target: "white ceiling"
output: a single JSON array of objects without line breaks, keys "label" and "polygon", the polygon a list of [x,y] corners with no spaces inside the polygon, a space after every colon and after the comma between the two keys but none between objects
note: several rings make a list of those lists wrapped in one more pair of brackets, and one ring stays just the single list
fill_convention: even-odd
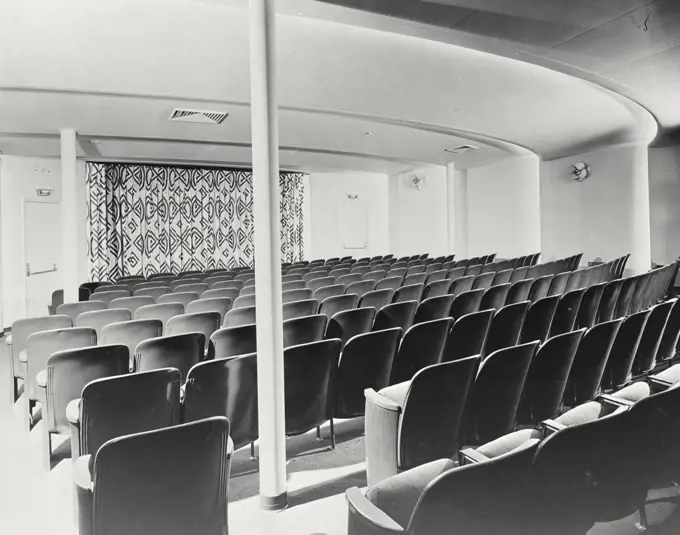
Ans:
[{"label": "white ceiling", "polygon": [[[544,67],[442,42],[440,28],[420,28],[417,36],[399,21],[305,0],[277,1],[278,88],[280,120],[281,165],[290,169],[318,170],[344,169],[394,173],[423,165],[443,165],[452,160],[462,167],[482,165],[531,151],[548,160],[606,144],[642,139],[648,135],[649,121],[642,108],[602,87]],[[81,136],[81,156],[103,159],[248,164],[250,139],[247,1],[241,0],[27,0],[3,4],[0,22],[0,147],[5,154],[58,155],[58,130],[63,127],[75,127]],[[227,111],[231,115],[219,126],[169,122],[167,118],[174,107]],[[480,150],[457,157],[443,149],[465,143],[477,145]]]},{"label": "white ceiling", "polygon": [[671,131],[680,127],[680,40],[680,0],[411,0],[407,1],[373,0],[368,4],[360,0],[320,0],[328,3],[365,8],[370,4],[372,11],[447,28],[445,41],[482,49],[540,64],[594,81],[631,98],[652,112],[660,124],[662,131]]}]

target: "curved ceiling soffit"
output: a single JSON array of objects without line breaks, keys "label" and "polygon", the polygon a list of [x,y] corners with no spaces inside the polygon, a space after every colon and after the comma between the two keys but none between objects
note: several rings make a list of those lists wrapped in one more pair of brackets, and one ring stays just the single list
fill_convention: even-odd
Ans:
[{"label": "curved ceiling soffit", "polygon": [[[669,131],[662,128],[656,115],[641,103],[639,92],[630,87],[561,61],[542,56],[540,48],[526,44],[519,48],[516,43],[492,37],[480,35],[371,12],[361,11],[352,8],[306,0],[288,0],[277,5],[277,10],[285,15],[307,16],[341,24],[347,24],[456,46],[534,65],[584,81],[608,96],[614,98],[629,111],[638,124],[640,134],[638,140],[613,138],[601,140],[613,144],[640,141],[658,146],[680,139],[680,132]],[[583,146],[577,145],[558,154],[543,155],[543,159],[555,159],[577,153]]]},{"label": "curved ceiling soffit", "polygon": [[[333,116],[370,122],[451,136],[471,142],[478,143],[507,152],[511,156],[523,157],[528,156],[538,156],[534,151],[515,142],[461,129],[407,120],[353,112],[285,105],[278,105],[279,110],[293,112]],[[0,85],[0,96],[2,91],[69,94],[86,94],[106,97],[127,98],[137,98],[155,100],[166,100],[170,102],[189,102],[211,104],[233,107],[251,107],[249,102],[191,96],[113,92],[92,90],[80,91],[70,89]],[[295,150],[311,152],[316,150],[303,147],[281,147],[285,150]],[[369,158],[386,159],[385,157],[367,154],[362,156]],[[342,151],[327,151],[325,153],[343,155]],[[85,135],[95,137],[96,133],[84,133]],[[360,156],[352,152],[352,156]],[[398,158],[392,161],[400,161]],[[427,161],[422,164],[427,165]]]}]

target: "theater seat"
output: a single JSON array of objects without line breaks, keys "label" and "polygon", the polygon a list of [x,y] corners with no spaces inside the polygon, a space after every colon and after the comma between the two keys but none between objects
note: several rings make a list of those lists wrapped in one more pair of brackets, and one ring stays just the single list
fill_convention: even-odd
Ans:
[{"label": "theater seat", "polygon": [[184,535],[188,533],[200,533],[204,535],[223,535],[228,532],[227,510],[230,460],[234,449],[229,436],[229,421],[223,417],[215,417],[191,423],[127,436],[111,440],[102,446],[94,458],[86,456],[78,459],[74,468],[74,481],[77,493],[79,528],[80,535],[123,533],[127,535],[147,535],[152,532],[167,535]]}]

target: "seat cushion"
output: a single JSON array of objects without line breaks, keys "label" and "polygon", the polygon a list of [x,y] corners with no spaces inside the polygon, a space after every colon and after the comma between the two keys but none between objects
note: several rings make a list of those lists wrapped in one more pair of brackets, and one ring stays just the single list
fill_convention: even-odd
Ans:
[{"label": "seat cushion", "polygon": [[[613,396],[631,402],[636,402],[649,396],[651,392],[649,384],[643,381],[640,381],[626,387],[618,391],[613,393]],[[678,379],[680,379],[680,369],[677,372]],[[665,371],[670,371],[671,368]]]},{"label": "seat cushion", "polygon": [[386,397],[401,407],[403,407],[404,401],[409,389],[411,385],[411,381],[406,381],[381,389],[378,393]]},{"label": "seat cushion", "polygon": [[505,454],[510,453],[523,446],[530,440],[539,440],[543,437],[541,431],[534,429],[524,429],[503,436],[485,444],[476,449],[476,452],[481,454],[488,458],[495,458]]},{"label": "seat cushion", "polygon": [[[680,363],[667,369],[660,373],[653,376],[670,384],[674,384],[680,381]],[[618,397],[619,393],[616,394]]]},{"label": "seat cushion", "polygon": [[447,459],[441,459],[420,466],[385,479],[369,490],[366,495],[367,499],[401,526],[406,529],[419,498],[427,486],[434,478],[447,471],[456,467],[454,461]]},{"label": "seat cushion", "polygon": [[578,406],[568,411],[559,417],[555,419],[555,421],[565,426],[570,426],[577,425],[593,421],[607,414],[610,410],[605,405],[596,401],[591,401]]}]

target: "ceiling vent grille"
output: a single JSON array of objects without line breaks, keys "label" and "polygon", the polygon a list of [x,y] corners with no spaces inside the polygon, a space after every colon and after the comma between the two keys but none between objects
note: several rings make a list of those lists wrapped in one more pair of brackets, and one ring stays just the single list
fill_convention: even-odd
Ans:
[{"label": "ceiling vent grille", "polygon": [[458,146],[446,149],[444,150],[447,152],[455,154],[461,154],[466,152],[475,150],[479,150],[479,147],[478,147],[471,145],[461,145],[459,146]]},{"label": "ceiling vent grille", "polygon": [[172,113],[168,120],[179,122],[184,122],[210,124],[221,124],[229,114],[225,112],[176,108]]}]

